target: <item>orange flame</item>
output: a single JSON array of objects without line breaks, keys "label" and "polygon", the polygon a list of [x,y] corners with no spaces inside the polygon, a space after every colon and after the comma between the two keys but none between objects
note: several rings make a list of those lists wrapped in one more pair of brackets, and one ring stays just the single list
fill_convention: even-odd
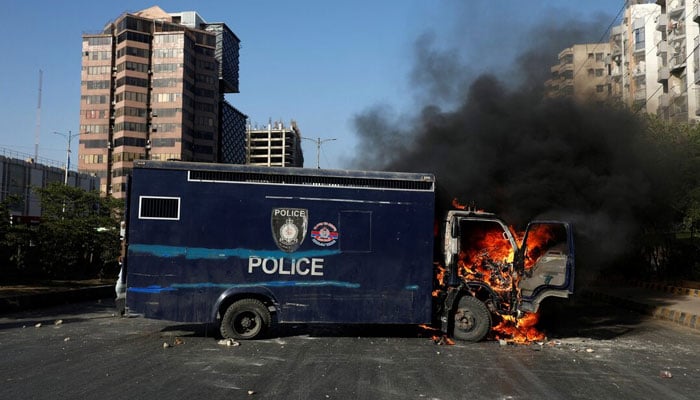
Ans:
[{"label": "orange flame", "polygon": [[534,341],[541,341],[545,339],[545,335],[534,327],[539,319],[539,313],[525,313],[522,317],[518,318],[508,315],[502,316],[502,321],[491,329],[494,335],[497,340],[505,340],[508,342],[520,344],[528,344]]},{"label": "orange flame", "polygon": [[463,210],[469,210],[477,212],[484,212],[484,210],[480,209],[475,209],[477,208],[473,205],[469,206],[469,205],[460,204],[457,198],[453,198],[452,202],[452,206],[456,209]]},{"label": "orange flame", "polygon": [[[486,284],[504,297],[503,303],[508,307],[508,299],[519,302],[520,294],[518,287],[521,276],[513,271],[514,251],[513,246],[504,235],[500,226],[494,224],[492,228],[469,237],[468,241],[463,242],[463,247],[460,252],[457,264],[457,275],[467,281],[478,281]],[[529,343],[533,341],[544,340],[545,335],[535,328],[539,317],[537,313],[526,313],[519,318],[508,315],[501,316],[501,322],[492,328],[493,337],[520,344]],[[524,267],[528,269],[533,268],[538,258],[546,251],[546,246],[554,236],[548,224],[533,225],[528,232],[527,245],[527,256]],[[438,265],[436,272],[436,281],[443,287],[446,269]],[[509,227],[511,232],[521,247],[524,237],[524,232],[515,232],[513,228]],[[470,207],[458,203],[457,199],[453,199],[453,207],[464,210]],[[432,295],[436,297],[440,290],[436,290]]]}]

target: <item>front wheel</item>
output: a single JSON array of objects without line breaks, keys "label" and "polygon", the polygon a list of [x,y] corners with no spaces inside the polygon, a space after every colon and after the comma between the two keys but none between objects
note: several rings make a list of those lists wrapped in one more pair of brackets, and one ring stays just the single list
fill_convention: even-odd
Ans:
[{"label": "front wheel", "polygon": [[254,299],[242,299],[231,304],[227,309],[222,318],[220,332],[224,338],[241,339],[253,339],[262,336],[269,327],[271,322],[271,315],[269,310],[261,301]]},{"label": "front wheel", "polygon": [[467,295],[460,298],[457,308],[453,314],[454,338],[462,341],[477,342],[481,340],[486,336],[490,329],[492,324],[491,315],[485,304],[477,298]]}]

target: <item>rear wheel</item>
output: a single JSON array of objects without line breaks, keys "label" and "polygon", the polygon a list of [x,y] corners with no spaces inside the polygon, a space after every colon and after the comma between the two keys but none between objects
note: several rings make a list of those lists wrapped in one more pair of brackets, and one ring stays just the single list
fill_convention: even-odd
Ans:
[{"label": "rear wheel", "polygon": [[271,315],[267,307],[261,301],[254,299],[242,299],[231,304],[227,309],[222,318],[220,332],[224,338],[243,339],[253,339],[262,336],[269,327],[271,320]]},{"label": "rear wheel", "polygon": [[472,342],[477,342],[483,339],[489,331],[492,323],[491,319],[491,315],[484,303],[476,298],[465,294],[459,301],[458,305],[453,315],[454,338],[460,340]]}]

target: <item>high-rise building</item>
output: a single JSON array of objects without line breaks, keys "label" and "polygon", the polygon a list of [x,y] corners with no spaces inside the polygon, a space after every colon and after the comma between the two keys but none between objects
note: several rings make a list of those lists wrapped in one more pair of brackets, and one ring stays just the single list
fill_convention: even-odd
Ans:
[{"label": "high-rise building", "polygon": [[655,4],[634,3],[630,2],[624,13],[621,24],[612,28],[610,38],[611,54],[608,61],[608,68],[611,98],[620,102],[634,110],[650,113],[656,113],[662,89],[659,79],[657,36],[656,24],[660,13],[660,7]]},{"label": "high-rise building", "polygon": [[238,93],[239,39],[224,23],[208,23],[195,12],[168,13],[155,6],[135,13],[126,13],[106,25],[101,33],[83,35],[81,87],[79,171],[101,177],[100,189],[104,194],[123,198],[126,180],[135,159],[173,160],[215,162],[244,159],[245,115],[224,101],[224,93]]},{"label": "high-rise building", "polygon": [[684,122],[697,121],[700,117],[700,93],[696,87],[700,81],[700,56],[698,52],[700,30],[698,24],[700,20],[698,12],[699,0],[657,0],[656,4],[660,5],[660,14],[657,20],[656,28],[658,32],[657,54],[658,58],[658,80],[662,87],[662,93],[659,98],[657,114],[664,119],[676,122]]},{"label": "high-rise building", "polygon": [[247,130],[247,164],[259,166],[298,167],[303,167],[304,160],[301,145],[301,134],[295,121],[292,121],[288,128],[281,122],[271,122],[264,128],[254,128],[249,126]]},{"label": "high-rise building", "polygon": [[590,100],[601,101],[608,99],[609,85],[607,81],[606,58],[610,53],[610,43],[590,43],[588,44],[577,44],[563,50],[558,55],[558,63],[551,68],[551,77],[545,84],[546,95],[553,97],[561,96],[572,97],[579,101],[586,101]]}]

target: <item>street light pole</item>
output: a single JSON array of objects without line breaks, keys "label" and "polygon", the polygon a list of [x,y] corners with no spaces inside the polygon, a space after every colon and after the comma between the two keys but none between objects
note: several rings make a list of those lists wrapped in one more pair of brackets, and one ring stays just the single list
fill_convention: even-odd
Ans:
[{"label": "street light pole", "polygon": [[315,142],[317,147],[317,168],[320,169],[320,157],[321,145],[326,142],[331,141],[338,140],[335,138],[323,139],[323,140],[319,137],[315,139],[303,137],[301,138],[303,139]]},{"label": "street light pole", "polygon": [[70,130],[69,129],[68,133],[57,132],[55,131],[52,133],[62,136],[67,139],[67,149],[66,164],[64,181],[64,185],[68,185],[68,173],[70,166],[71,144],[72,138],[77,135],[72,134]]}]

